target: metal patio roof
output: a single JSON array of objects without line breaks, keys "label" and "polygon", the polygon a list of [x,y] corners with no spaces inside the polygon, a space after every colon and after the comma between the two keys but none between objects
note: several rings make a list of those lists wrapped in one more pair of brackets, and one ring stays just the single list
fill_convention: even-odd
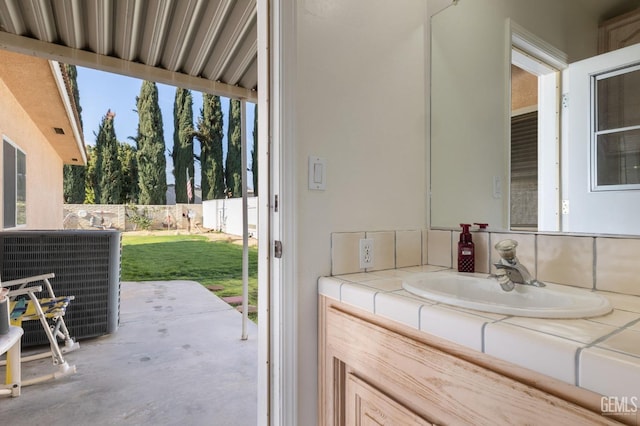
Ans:
[{"label": "metal patio roof", "polygon": [[257,0],[0,0],[0,48],[82,66],[89,67],[238,99],[257,101]]}]

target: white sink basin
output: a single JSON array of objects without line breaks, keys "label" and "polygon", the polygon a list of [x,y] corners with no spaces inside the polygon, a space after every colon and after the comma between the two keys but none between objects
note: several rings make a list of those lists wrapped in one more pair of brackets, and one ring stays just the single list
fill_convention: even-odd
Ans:
[{"label": "white sink basin", "polygon": [[540,288],[527,285],[517,284],[512,292],[504,292],[497,281],[486,274],[474,274],[443,271],[423,274],[403,280],[403,288],[413,294],[432,300],[460,307],[482,311],[516,316],[546,318],[583,318],[603,315],[613,310],[607,298],[587,290],[552,284]]}]

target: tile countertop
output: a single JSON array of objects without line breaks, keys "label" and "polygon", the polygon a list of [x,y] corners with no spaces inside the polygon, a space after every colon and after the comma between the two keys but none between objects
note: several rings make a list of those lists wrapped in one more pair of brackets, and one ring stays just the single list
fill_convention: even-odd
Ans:
[{"label": "tile countertop", "polygon": [[415,296],[402,289],[402,279],[418,273],[438,271],[446,268],[425,265],[398,269],[319,278],[319,294],[332,298],[420,330],[577,386],[608,396],[640,398],[640,297],[607,292],[598,292],[609,299],[614,308],[610,314],[586,319],[538,319],[488,313],[445,305]]}]

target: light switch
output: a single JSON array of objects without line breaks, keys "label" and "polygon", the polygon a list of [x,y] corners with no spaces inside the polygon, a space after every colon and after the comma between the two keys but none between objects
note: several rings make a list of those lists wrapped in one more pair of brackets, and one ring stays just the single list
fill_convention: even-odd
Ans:
[{"label": "light switch", "polygon": [[499,176],[493,176],[493,198],[499,199],[502,198],[502,184],[501,177]]},{"label": "light switch", "polygon": [[326,190],[326,160],[320,157],[310,156],[309,159],[309,168],[308,179],[309,189],[316,190]]},{"label": "light switch", "polygon": [[314,166],[314,184],[321,184],[323,180],[323,167],[322,165],[318,163],[314,163],[313,168]]}]

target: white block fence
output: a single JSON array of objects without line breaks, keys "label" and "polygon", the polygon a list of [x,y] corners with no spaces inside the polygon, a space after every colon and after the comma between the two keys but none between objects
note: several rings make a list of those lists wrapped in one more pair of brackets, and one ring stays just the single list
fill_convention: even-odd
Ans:
[{"label": "white block fence", "polygon": [[[211,229],[233,235],[242,236],[242,198],[210,200],[203,201],[202,206],[203,224],[204,228]],[[257,237],[258,197],[248,197],[248,228],[249,236]]]}]

